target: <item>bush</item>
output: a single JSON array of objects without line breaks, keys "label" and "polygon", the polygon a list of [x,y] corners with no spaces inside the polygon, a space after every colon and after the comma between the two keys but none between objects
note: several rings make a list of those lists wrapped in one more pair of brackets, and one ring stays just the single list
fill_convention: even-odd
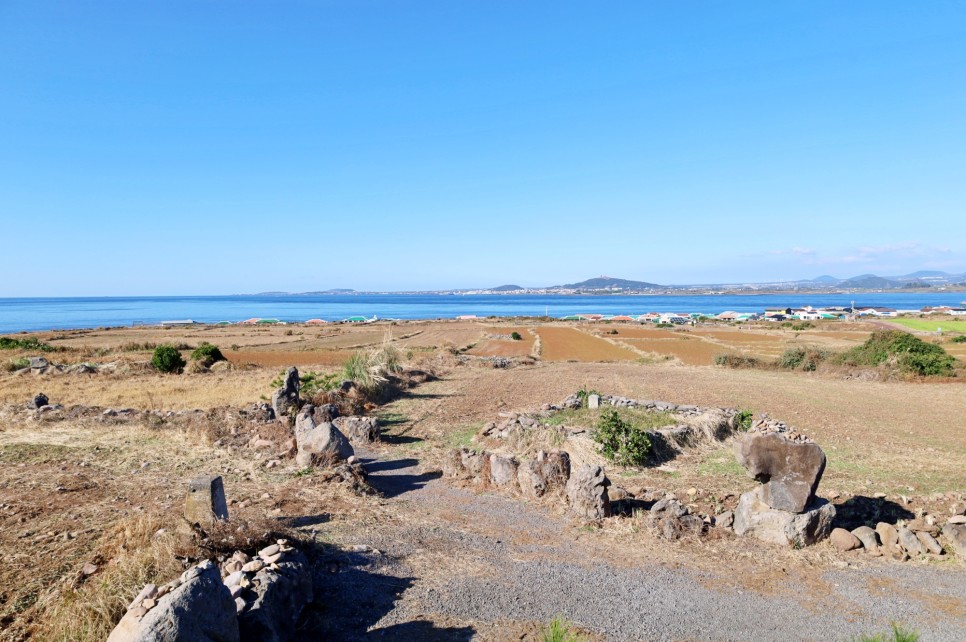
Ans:
[{"label": "bush", "polygon": [[815,348],[811,348],[798,347],[786,350],[779,358],[777,363],[779,367],[786,369],[799,369],[805,371],[815,371],[820,364],[828,359],[829,355],[827,351]]},{"label": "bush", "polygon": [[572,625],[561,617],[557,615],[541,632],[541,642],[583,642],[587,639],[583,636],[572,632]]},{"label": "bush", "polygon": [[740,409],[735,417],[737,428],[743,432],[747,432],[751,428],[753,421],[753,411],[744,409]]},{"label": "bush", "polygon": [[178,373],[182,371],[186,364],[179,351],[175,346],[165,344],[159,346],[154,350],[151,362],[152,366],[160,372],[167,373]]},{"label": "bush", "polygon": [[205,367],[209,367],[214,363],[218,361],[222,361],[226,359],[218,347],[207,342],[203,342],[191,353],[190,358],[193,361],[200,361]]},{"label": "bush", "polygon": [[966,343],[966,335],[959,335],[959,336],[952,337],[951,342],[956,343]]},{"label": "bush", "polygon": [[30,363],[29,359],[25,357],[22,358],[8,361],[4,366],[4,370],[11,372],[18,370],[29,367]]},{"label": "bush", "polygon": [[897,330],[875,331],[865,343],[850,350],[840,357],[845,365],[860,366],[878,366],[884,364],[893,365],[902,372],[922,376],[951,376],[954,372],[955,359],[939,345],[928,343],[909,333]]},{"label": "bush", "polygon": [[732,354],[719,354],[714,357],[714,364],[735,369],[742,368],[760,368],[763,364],[759,359]]},{"label": "bush", "polygon": [[23,339],[8,337],[0,337],[0,349],[9,350],[21,349],[24,350],[34,350],[44,352],[53,352],[62,350],[62,348],[58,348],[42,342],[34,337],[30,337]]},{"label": "bush", "polygon": [[387,342],[380,348],[366,352],[357,352],[344,362],[342,372],[342,378],[353,381],[363,392],[370,396],[377,397],[386,391],[391,376],[402,372],[401,355],[398,349]]},{"label": "bush", "polygon": [[511,333],[511,339],[517,341],[523,340],[522,339],[522,337],[519,332],[515,331]]},{"label": "bush", "polygon": [[611,410],[601,416],[594,433],[594,438],[601,446],[601,452],[608,459],[619,465],[628,466],[639,466],[645,463],[651,448],[651,443],[647,433],[623,421],[617,411]]}]

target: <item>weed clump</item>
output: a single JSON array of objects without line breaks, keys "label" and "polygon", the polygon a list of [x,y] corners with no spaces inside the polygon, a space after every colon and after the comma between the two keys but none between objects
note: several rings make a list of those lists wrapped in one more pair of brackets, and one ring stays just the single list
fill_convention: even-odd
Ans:
[{"label": "weed clump", "polygon": [[733,354],[719,354],[714,357],[714,364],[735,369],[746,368],[759,368],[763,367],[763,362],[757,358],[749,357]]},{"label": "weed clump", "polygon": [[519,332],[515,331],[514,330],[511,334],[511,339],[515,341],[519,341],[523,339]]},{"label": "weed clump", "polygon": [[151,361],[152,366],[159,372],[168,373],[180,373],[184,368],[186,364],[178,349],[174,346],[165,344],[159,346],[154,350]]},{"label": "weed clump", "polygon": [[585,642],[586,637],[572,631],[572,625],[560,616],[556,616],[541,632],[541,642]]},{"label": "weed clump", "polygon": [[927,342],[909,333],[897,330],[875,331],[865,343],[846,352],[840,358],[843,364],[853,366],[870,366],[891,365],[903,373],[921,376],[950,376],[954,374],[955,358],[947,353],[941,346]]},{"label": "weed clump", "polygon": [[594,438],[601,446],[601,452],[608,459],[619,465],[628,466],[639,466],[645,463],[651,448],[651,442],[646,432],[624,421],[616,410],[612,410],[602,415],[593,434]]}]

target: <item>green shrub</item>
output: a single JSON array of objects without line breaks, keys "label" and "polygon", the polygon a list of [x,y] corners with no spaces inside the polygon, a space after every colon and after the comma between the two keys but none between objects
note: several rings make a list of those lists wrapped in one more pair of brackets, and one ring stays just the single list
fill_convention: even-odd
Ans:
[{"label": "green shrub", "polygon": [[672,328],[675,326],[674,325],[670,323],[660,322],[655,325],[655,327],[660,328]]},{"label": "green shrub", "polygon": [[740,409],[736,415],[736,424],[739,430],[746,432],[751,428],[753,421],[753,411],[745,409]]},{"label": "green shrub", "polygon": [[190,359],[194,361],[201,361],[206,368],[218,361],[222,361],[226,359],[218,347],[207,342],[203,342],[190,354]]},{"label": "green shrub", "polygon": [[515,331],[511,333],[511,339],[517,341],[523,340],[522,339],[522,337],[519,332]]},{"label": "green shrub", "polygon": [[645,463],[651,448],[651,442],[646,432],[631,425],[624,421],[615,409],[602,414],[594,432],[594,438],[601,446],[601,452],[608,459],[619,465],[628,466],[639,466]]},{"label": "green shrub", "polygon": [[53,352],[62,350],[62,348],[58,348],[42,342],[34,337],[30,337],[21,339],[10,337],[0,337],[0,349],[9,350],[19,349],[26,350],[32,350],[44,352]]},{"label": "green shrub", "polygon": [[956,343],[966,343],[966,335],[959,335],[959,336],[952,337],[951,342]]},{"label": "green shrub", "polygon": [[902,372],[923,376],[951,376],[954,372],[955,359],[939,345],[928,343],[909,333],[897,330],[875,331],[865,343],[848,351],[840,357],[843,364],[855,366],[878,366],[882,364],[893,365]]},{"label": "green shrub", "polygon": [[160,372],[169,373],[178,373],[182,371],[186,364],[179,351],[175,346],[165,344],[159,346],[154,350],[151,362],[152,366]]},{"label": "green shrub", "polygon": [[25,368],[29,367],[30,362],[28,358],[24,357],[22,358],[8,361],[4,366],[4,370],[11,372]]},{"label": "green shrub", "polygon": [[381,347],[371,351],[355,353],[344,362],[342,370],[342,378],[353,381],[360,389],[369,395],[376,395],[385,391],[391,375],[397,374],[402,371],[402,359],[399,350],[388,342]]}]

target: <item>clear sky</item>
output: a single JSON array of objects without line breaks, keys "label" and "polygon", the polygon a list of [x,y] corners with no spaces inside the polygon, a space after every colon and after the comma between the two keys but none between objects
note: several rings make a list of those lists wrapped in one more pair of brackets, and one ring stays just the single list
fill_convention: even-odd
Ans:
[{"label": "clear sky", "polygon": [[966,272],[966,7],[960,2],[747,2],[301,1],[72,1],[0,0],[0,229],[3,235],[1,296],[208,294],[341,288],[385,290],[564,284],[603,274],[660,283],[725,282],[904,273],[920,269]]}]

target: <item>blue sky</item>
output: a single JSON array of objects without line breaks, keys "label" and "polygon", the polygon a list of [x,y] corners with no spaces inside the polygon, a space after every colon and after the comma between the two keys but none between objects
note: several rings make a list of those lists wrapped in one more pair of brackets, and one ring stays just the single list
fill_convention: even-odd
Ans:
[{"label": "blue sky", "polygon": [[662,283],[757,281],[937,269],[966,272],[966,14],[961,3],[859,2],[322,2],[46,2],[0,1],[0,217],[5,238],[1,296],[208,294],[343,287],[384,290],[567,283],[602,274]]}]

